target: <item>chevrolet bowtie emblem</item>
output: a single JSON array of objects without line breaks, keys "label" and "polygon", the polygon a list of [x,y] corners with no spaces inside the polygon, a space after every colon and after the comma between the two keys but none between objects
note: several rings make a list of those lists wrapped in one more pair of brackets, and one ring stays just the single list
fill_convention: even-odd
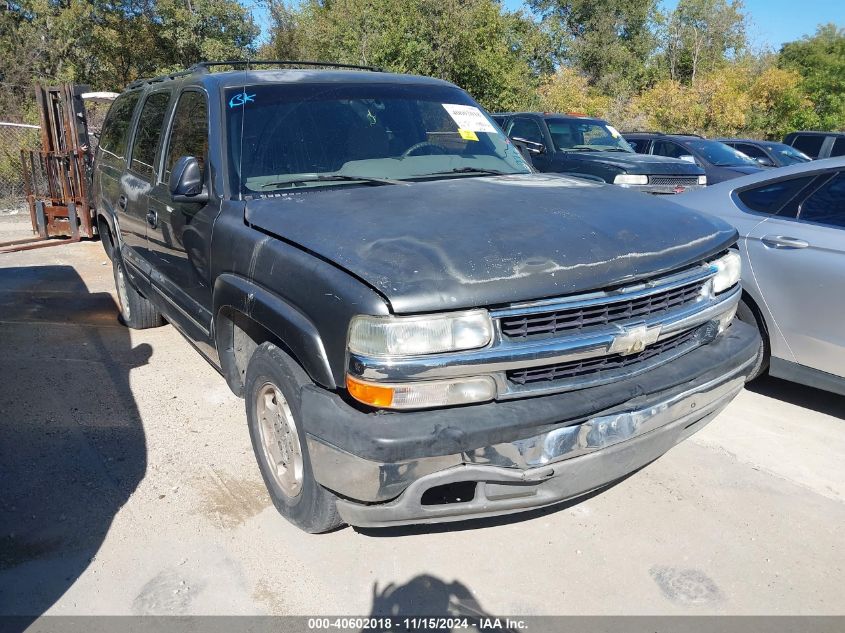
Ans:
[{"label": "chevrolet bowtie emblem", "polygon": [[641,352],[649,345],[657,341],[659,337],[661,329],[660,325],[654,326],[650,328],[643,324],[627,328],[624,328],[624,332],[615,336],[607,353],[617,353],[623,355],[628,355]]}]

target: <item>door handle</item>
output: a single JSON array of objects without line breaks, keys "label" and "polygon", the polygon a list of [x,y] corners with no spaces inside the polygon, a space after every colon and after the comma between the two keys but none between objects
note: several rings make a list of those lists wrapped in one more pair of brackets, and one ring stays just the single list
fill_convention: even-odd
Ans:
[{"label": "door handle", "polygon": [[125,195],[120,195],[118,199],[118,205],[120,208],[125,210],[127,203],[127,199]]},{"label": "door handle", "polygon": [[153,210],[148,210],[146,215],[146,219],[148,224],[151,228],[157,228],[157,212]]},{"label": "door handle", "polygon": [[765,235],[762,239],[763,244],[771,248],[780,249],[802,249],[807,247],[810,245],[807,241],[797,238],[787,236],[773,235]]}]

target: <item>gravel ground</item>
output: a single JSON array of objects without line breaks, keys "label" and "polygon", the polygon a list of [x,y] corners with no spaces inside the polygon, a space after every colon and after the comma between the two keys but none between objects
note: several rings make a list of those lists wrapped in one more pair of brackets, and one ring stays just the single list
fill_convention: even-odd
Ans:
[{"label": "gravel ground", "polygon": [[[171,326],[139,332],[127,330],[117,322],[111,267],[98,243],[81,243],[0,256],[0,480],[0,614],[348,614],[391,613],[605,614],[843,614],[845,511],[845,398],[767,378],[742,393],[712,424],[653,464],[606,491],[579,502],[509,518],[445,526],[383,530],[342,529],[323,536],[306,535],[286,523],[271,506],[253,459],[241,401],[229,392],[223,380]],[[27,219],[0,220],[0,241],[27,231]]]}]

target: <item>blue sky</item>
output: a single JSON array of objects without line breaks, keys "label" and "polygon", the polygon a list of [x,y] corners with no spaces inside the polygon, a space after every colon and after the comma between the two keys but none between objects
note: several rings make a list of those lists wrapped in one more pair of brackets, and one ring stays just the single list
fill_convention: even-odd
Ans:
[{"label": "blue sky", "polygon": [[[749,33],[752,46],[756,49],[766,47],[776,50],[785,42],[800,39],[803,35],[814,33],[818,24],[833,22],[841,27],[845,27],[845,0],[744,0],[745,10],[750,22]],[[266,13],[257,9],[257,0],[242,0],[243,4],[254,9],[256,19],[262,24],[266,19]],[[521,0],[504,0],[505,6],[513,10],[521,8],[524,4]],[[661,0],[661,4],[668,9],[677,5],[677,0]]]}]

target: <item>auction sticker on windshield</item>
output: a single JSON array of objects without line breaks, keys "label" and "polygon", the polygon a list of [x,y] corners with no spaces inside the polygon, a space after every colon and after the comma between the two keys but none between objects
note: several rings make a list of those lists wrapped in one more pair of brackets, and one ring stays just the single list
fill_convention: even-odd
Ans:
[{"label": "auction sticker on windshield", "polygon": [[496,129],[487,119],[477,107],[464,105],[452,104],[442,104],[444,108],[457,125],[459,129],[475,132],[497,133]]}]

